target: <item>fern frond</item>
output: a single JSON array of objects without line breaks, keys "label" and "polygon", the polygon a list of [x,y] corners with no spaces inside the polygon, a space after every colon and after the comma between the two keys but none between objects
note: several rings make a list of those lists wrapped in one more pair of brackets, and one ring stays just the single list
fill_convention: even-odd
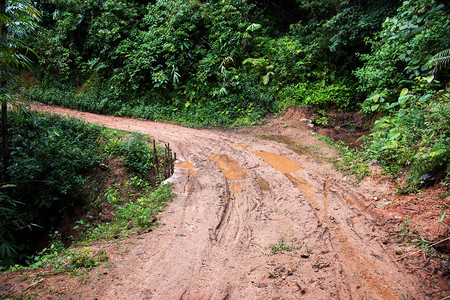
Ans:
[{"label": "fern frond", "polygon": [[434,55],[427,63],[428,67],[434,65],[432,72],[433,75],[438,71],[442,69],[442,68],[446,68],[447,66],[450,62],[450,49],[445,49]]}]

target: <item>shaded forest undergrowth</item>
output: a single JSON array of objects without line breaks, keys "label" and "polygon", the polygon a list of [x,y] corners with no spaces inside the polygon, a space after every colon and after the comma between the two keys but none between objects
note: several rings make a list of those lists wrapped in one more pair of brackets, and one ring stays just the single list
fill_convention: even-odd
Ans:
[{"label": "shaded forest undergrowth", "polygon": [[[11,182],[2,188],[0,208],[2,228],[1,233],[1,267],[27,264],[33,266],[41,265],[42,259],[56,251],[55,244],[62,243],[67,246],[74,242],[86,242],[94,240],[117,239],[139,231],[148,230],[157,225],[156,215],[172,197],[170,187],[160,184],[173,173],[175,157],[168,145],[160,147],[148,137],[137,134],[108,130],[95,125],[86,124],[79,120],[39,113],[14,111],[9,116],[12,136],[10,166]],[[38,255],[34,254],[36,250],[40,251]],[[64,250],[58,247],[57,251]]]}]

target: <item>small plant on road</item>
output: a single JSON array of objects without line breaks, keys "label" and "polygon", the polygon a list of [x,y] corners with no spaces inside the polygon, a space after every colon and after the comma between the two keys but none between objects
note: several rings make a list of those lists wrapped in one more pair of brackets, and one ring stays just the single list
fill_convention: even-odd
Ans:
[{"label": "small plant on road", "polygon": [[346,175],[353,175],[356,180],[356,185],[366,176],[370,175],[370,171],[367,163],[368,157],[366,153],[355,149],[350,149],[345,143],[341,141],[337,142],[329,138],[321,135],[318,139],[324,142],[339,151],[340,159],[334,158],[333,157],[332,162],[337,170],[339,170]]},{"label": "small plant on road", "polygon": [[290,252],[291,252],[296,249],[295,248],[292,244],[291,246],[287,245],[283,237],[281,237],[278,242],[278,244],[273,244],[268,247],[269,250],[270,248],[270,255],[274,255],[279,253]]},{"label": "small plant on road", "polygon": [[410,231],[410,225],[412,222],[412,220],[406,217],[404,218],[403,219],[401,225],[400,224],[399,228],[401,232],[402,241],[404,241],[407,236],[409,235]]}]

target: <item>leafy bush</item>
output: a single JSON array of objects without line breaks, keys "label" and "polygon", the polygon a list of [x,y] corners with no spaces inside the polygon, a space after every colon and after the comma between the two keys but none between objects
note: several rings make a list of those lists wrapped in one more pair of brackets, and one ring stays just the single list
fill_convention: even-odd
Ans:
[{"label": "leafy bush", "polygon": [[417,90],[409,91],[405,88],[397,102],[391,104],[390,107],[401,107],[390,115],[382,118],[376,122],[372,135],[372,139],[368,146],[368,152],[383,165],[389,172],[398,173],[406,168],[407,172],[405,191],[410,191],[416,187],[420,187],[423,183],[433,179],[433,183],[450,174],[450,101],[449,91],[436,93],[426,90]]},{"label": "leafy bush", "polygon": [[[0,264],[0,268],[4,265],[8,265],[14,263],[13,257],[17,254],[18,246],[17,248],[16,238],[14,234],[13,235],[14,231],[20,230],[24,225],[22,220],[20,218],[20,207],[24,204],[16,200],[12,199],[2,191],[0,193],[0,256],[2,259],[2,263]],[[9,187],[4,185],[2,189]],[[9,188],[15,187],[10,185]]]},{"label": "leafy bush", "polygon": [[363,179],[371,174],[368,165],[369,156],[366,152],[356,149],[352,149],[348,147],[345,143],[341,141],[337,142],[330,138],[321,135],[318,139],[326,143],[339,151],[339,158],[333,158],[332,161],[336,169],[341,171],[347,175],[353,175],[356,180],[355,184],[358,183]]},{"label": "leafy bush", "polygon": [[[91,227],[87,227],[87,231],[84,238],[86,241],[104,239],[109,239],[127,236],[131,233],[137,230],[148,229],[153,226],[157,225],[156,220],[156,216],[174,196],[170,185],[161,185],[155,191],[151,186],[145,185],[141,191],[134,195],[133,199],[128,199],[118,196],[118,190],[113,188],[105,192],[101,197],[105,197],[113,206],[113,218],[111,222],[99,224]],[[134,179],[130,184],[137,183]],[[110,195],[114,195],[114,199]]]},{"label": "leafy bush", "polygon": [[352,97],[352,90],[344,85],[334,84],[328,85],[323,81],[317,81],[311,84],[305,83],[300,83],[293,87],[289,86],[286,87],[279,93],[280,103],[290,103],[302,106],[311,106],[321,108],[328,107],[332,105],[342,108],[346,108],[351,105]]},{"label": "leafy bush", "polygon": [[81,191],[84,181],[84,175],[89,167],[100,161],[99,142],[101,131],[99,127],[92,125],[87,125],[75,119],[69,120],[55,116],[27,114],[16,111],[12,111],[9,115],[10,154],[11,158],[8,172],[14,185],[8,189],[8,193],[3,195],[0,207],[5,221],[1,234],[3,251],[0,252],[2,265],[11,263],[17,258],[22,259],[33,247],[31,241],[42,233],[44,229],[59,221],[64,212],[73,207],[83,198]]},{"label": "leafy bush", "polygon": [[139,134],[134,134],[129,138],[125,139],[119,138],[114,138],[109,140],[105,147],[105,154],[120,156],[124,159],[126,164],[135,172],[144,178],[149,179],[151,175],[155,176],[155,162],[159,162],[160,158],[157,153],[154,153],[150,147],[151,139]]},{"label": "leafy bush", "polygon": [[[450,30],[450,20],[443,4],[439,4],[433,0],[421,0],[417,1],[404,1],[402,6],[398,10],[396,15],[387,19],[383,24],[383,30],[377,34],[375,38],[371,39],[372,53],[361,55],[362,60],[365,61],[364,67],[358,69],[355,73],[361,83],[360,90],[369,95],[362,109],[367,112],[382,111],[387,111],[390,103],[395,102],[396,97],[403,88],[412,88],[416,86],[414,79],[419,76],[426,77],[431,74],[431,66],[427,65],[428,60],[435,54],[444,49],[450,48],[450,38],[448,34]],[[445,83],[449,79],[444,77],[440,79]]]},{"label": "leafy bush", "polygon": [[97,140],[101,133],[100,127],[85,124],[75,119],[67,120],[59,117],[47,115],[26,115],[16,112],[11,114],[10,143],[12,161],[8,170],[11,177],[17,184],[17,188],[14,194],[18,199],[33,199],[34,205],[51,208],[54,202],[68,202],[63,205],[57,205],[61,208],[71,203],[63,200],[66,196],[77,197],[77,187],[83,184],[82,173],[90,166],[99,161],[101,157],[98,151],[98,144]]},{"label": "leafy bush", "polygon": [[[163,150],[157,146],[156,154],[148,143],[149,138],[140,135],[124,138],[124,134],[111,133],[95,125],[86,124],[79,120],[52,115],[20,112],[16,110],[9,114],[9,128],[11,160],[8,170],[13,185],[3,185],[0,191],[0,266],[10,265],[24,260],[34,249],[34,242],[61,221],[64,216],[72,216],[74,209],[84,206],[89,196],[84,193],[92,180],[87,181],[93,170],[101,166],[108,155],[119,157],[130,170],[141,176],[145,182],[149,182],[148,189],[164,180],[166,175],[163,168],[155,169],[153,162],[160,162]],[[100,175],[98,179],[104,184],[106,179]]]}]

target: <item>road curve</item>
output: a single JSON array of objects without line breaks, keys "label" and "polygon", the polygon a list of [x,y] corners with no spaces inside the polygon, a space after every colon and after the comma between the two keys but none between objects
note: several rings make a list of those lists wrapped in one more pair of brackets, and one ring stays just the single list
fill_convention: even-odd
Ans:
[{"label": "road curve", "polygon": [[[113,266],[106,274],[94,278],[89,286],[78,287],[77,294],[69,295],[74,298],[111,299],[398,299],[426,299],[420,280],[407,272],[403,266],[395,261],[392,248],[382,243],[386,236],[371,214],[367,212],[364,194],[346,181],[326,164],[312,155],[297,154],[284,144],[251,136],[213,130],[199,130],[168,124],[92,114],[65,109],[39,105],[35,109],[77,117],[111,128],[141,133],[169,143],[179,160],[173,180],[176,198],[160,216],[161,226],[154,231],[136,238],[124,253],[110,258]],[[281,252],[283,245],[293,251]],[[310,134],[305,125],[304,136]]]}]

